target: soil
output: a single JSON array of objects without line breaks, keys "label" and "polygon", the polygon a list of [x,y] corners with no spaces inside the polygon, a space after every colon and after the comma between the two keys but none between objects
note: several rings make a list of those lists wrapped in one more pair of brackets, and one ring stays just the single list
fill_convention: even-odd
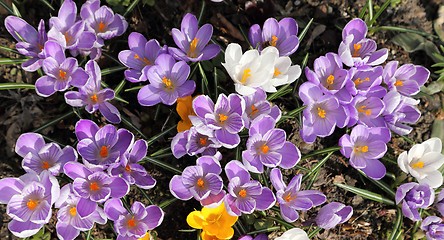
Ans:
[{"label": "soil", "polygon": [[[306,52],[310,53],[307,66],[312,67],[314,59],[330,51],[336,52],[341,40],[341,29],[351,19],[358,16],[367,0],[341,1],[337,0],[323,1],[305,0],[301,1],[269,0],[258,1],[228,0],[229,3],[213,3],[207,0],[201,23],[210,22],[214,27],[214,40],[224,47],[231,42],[238,42],[245,48],[249,45],[244,39],[242,32],[247,32],[250,25],[257,23],[261,25],[268,17],[294,17],[297,21],[301,31],[313,16],[314,21],[298,50],[292,57],[294,63],[301,64]],[[328,231],[322,231],[313,239],[386,239],[393,226],[396,215],[396,208],[364,199],[335,186],[333,183],[343,183],[383,194],[385,194],[371,182],[349,166],[346,158],[336,152],[321,170],[312,188],[320,190],[326,194],[329,201],[338,201],[354,207],[353,218],[345,224]],[[34,130],[71,110],[64,102],[62,93],[48,98],[41,98],[32,90],[0,91],[0,157],[0,178],[21,176],[24,172],[21,168],[21,160],[14,152],[14,144],[20,134]],[[126,41],[130,32],[137,31],[149,38],[156,38],[161,44],[174,45],[171,35],[171,28],[179,26],[184,13],[191,12],[199,16],[202,4],[200,0],[157,0],[153,7],[141,3],[126,17],[130,27],[123,36],[109,42],[106,53],[116,58],[118,52],[128,47]],[[379,18],[376,25],[381,26],[398,26],[433,33],[432,22],[437,16],[439,1],[403,0],[387,9]],[[174,107],[141,107],[137,102],[135,92],[122,92],[121,97],[127,100],[129,104],[114,102],[126,118],[149,138],[159,133],[159,129],[165,130],[176,124],[178,120]],[[165,208],[166,215],[161,226],[156,229],[158,239],[196,239],[196,233],[179,232],[183,229],[190,229],[185,220],[188,213],[201,207],[195,200],[185,201],[176,201]],[[442,112],[444,94],[440,93],[432,96],[421,97],[420,109],[422,116],[408,137],[416,143],[430,138],[432,121]],[[410,62],[423,65],[431,69],[432,60],[422,53],[408,54],[400,47],[390,41],[396,32],[378,31],[369,36],[377,41],[379,49],[383,47],[390,49],[389,60],[398,60],[401,64]],[[300,126],[298,120],[288,120],[280,126],[287,131],[290,140],[300,148],[303,155],[315,150],[337,145],[337,140],[345,132],[338,130],[334,135],[309,145],[302,142],[299,135]],[[73,133],[74,125],[79,117],[74,114],[38,132],[62,144],[74,144],[76,139]],[[168,190],[168,184],[173,174],[148,162],[145,166],[157,181],[156,187],[146,192],[154,202],[160,203],[173,198]],[[40,18],[47,20],[51,15],[58,14],[36,0],[28,0],[18,7],[23,16],[31,25],[36,26]],[[27,73],[18,65],[0,65],[0,82],[34,83],[39,76],[35,73]],[[389,146],[388,158],[395,159],[401,152],[410,148],[413,144],[398,136],[394,136]],[[10,220],[6,213],[6,205],[0,205],[0,239],[16,239],[7,231],[7,224]],[[170,146],[170,142],[175,133],[174,129],[149,147],[148,155]],[[91,233],[94,239],[116,238],[109,224],[102,226],[96,226]],[[178,160],[171,156],[167,156],[161,160],[182,169],[194,163],[195,158],[183,158]],[[290,111],[300,104],[289,95],[274,101],[285,111]],[[308,226],[312,223],[318,208],[302,214],[295,226]],[[14,48],[13,39],[1,24],[0,29],[0,45]],[[111,86],[116,86],[124,77],[122,71],[104,77],[104,81]],[[111,58],[104,56],[98,61],[102,69],[117,65]],[[411,239],[412,222],[404,218],[404,239]],[[131,202],[136,200],[148,203],[138,190],[133,189],[128,198]],[[303,167],[312,168],[323,156],[304,160],[299,163]],[[400,170],[393,163],[385,162],[388,172],[400,176]],[[0,49],[0,58],[17,58],[21,56]],[[223,152],[224,162],[237,158],[232,150]],[[54,224],[46,224],[45,229],[51,233],[52,238],[56,238]],[[230,92],[234,91],[227,76],[221,83]],[[290,179],[299,170],[290,170],[284,173]],[[92,119],[101,124],[106,124],[104,120],[95,114]],[[394,185],[394,180],[389,177],[382,179],[390,185]],[[373,1],[374,6],[381,6],[384,1]],[[81,118],[92,118],[89,116],[80,110]],[[192,79],[201,79],[198,70]],[[0,11],[2,23],[7,15]],[[59,9],[59,1],[54,1],[54,8]],[[125,88],[137,86],[127,82]],[[130,126],[122,124],[120,126],[132,130]],[[279,234],[271,233],[270,238]],[[83,239],[87,235],[82,235],[78,238]],[[248,231],[256,230],[251,226]],[[215,66],[222,70],[219,64]]]}]

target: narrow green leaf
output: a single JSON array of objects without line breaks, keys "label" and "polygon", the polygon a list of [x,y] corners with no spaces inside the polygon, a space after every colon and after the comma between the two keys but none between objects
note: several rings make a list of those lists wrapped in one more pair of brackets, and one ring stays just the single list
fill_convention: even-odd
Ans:
[{"label": "narrow green leaf", "polygon": [[167,147],[162,149],[161,149],[157,151],[150,155],[151,157],[155,157],[159,155],[161,155],[168,152],[171,152],[171,147]]},{"label": "narrow green leaf", "polygon": [[0,83],[0,90],[5,90],[22,89],[35,89],[35,86],[33,84],[19,83]]},{"label": "narrow green leaf", "polygon": [[356,194],[364,198],[378,202],[379,202],[390,205],[395,205],[395,203],[394,201],[382,196],[382,195],[369,191],[362,189],[350,186],[345,184],[335,183],[333,183],[337,186],[351,192]]},{"label": "narrow green leaf", "polygon": [[173,130],[177,128],[177,127],[178,126],[174,125],[164,131],[152,137],[147,141],[148,145],[149,146],[159,139],[161,137]]},{"label": "narrow green leaf", "polygon": [[301,42],[304,38],[306,35],[310,27],[314,20],[314,18],[311,18],[309,22],[308,22],[306,26],[303,30],[298,37],[299,38],[299,42]]},{"label": "narrow green leaf", "polygon": [[130,13],[132,12],[135,7],[136,7],[140,0],[135,0],[130,4],[132,5],[129,5],[127,9],[123,15],[125,17]]},{"label": "narrow green leaf", "polygon": [[395,31],[403,33],[414,33],[425,37],[438,38],[437,36],[432,34],[417,30],[400,27],[392,26],[380,26],[376,27],[373,27],[369,29],[373,32],[375,32],[380,30]]},{"label": "narrow green leaf", "polygon": [[385,11],[387,7],[391,4],[392,0],[386,0],[384,3],[379,9],[367,25],[370,27],[374,24],[381,14]]},{"label": "narrow green leaf", "polygon": [[310,239],[317,235],[321,230],[322,232],[322,228],[318,227],[317,226],[314,230],[308,233],[308,236]]},{"label": "narrow green leaf", "polygon": [[170,205],[178,200],[177,198],[173,198],[166,200],[158,205],[160,208],[164,209]]},{"label": "narrow green leaf", "polygon": [[117,86],[114,90],[116,96],[117,95],[118,95],[124,87],[126,83],[126,81],[124,78]]},{"label": "narrow green leaf", "polygon": [[368,8],[368,6],[369,2],[367,1],[363,8],[361,10],[358,16],[358,18],[363,19],[364,19],[365,13],[367,12]]},{"label": "narrow green leaf", "polygon": [[281,227],[279,226],[275,226],[273,227],[272,227],[261,229],[254,231],[248,232],[247,235],[251,235],[270,232],[276,231],[281,229]]},{"label": "narrow green leaf", "polygon": [[127,69],[127,67],[123,66],[114,66],[116,67],[112,67],[104,69],[101,70],[101,75],[103,76],[111,74],[117,72]]},{"label": "narrow green leaf", "polygon": [[369,19],[373,19],[373,5],[372,0],[368,0],[367,2],[369,17]]},{"label": "narrow green leaf", "polygon": [[36,133],[41,131],[45,129],[50,126],[54,125],[67,118],[73,115],[74,115],[74,111],[69,111],[71,112],[66,113],[63,115],[44,124],[38,128],[34,129],[35,130],[31,131]]},{"label": "narrow green leaf", "polygon": [[314,174],[319,171],[319,170],[325,163],[330,157],[334,152],[335,151],[331,151],[320,161],[311,169],[310,170],[309,172],[304,175],[302,181],[305,181],[310,175]]},{"label": "narrow green leaf", "polygon": [[155,204],[152,200],[147,194],[144,189],[141,188],[137,186],[137,188],[141,193],[148,201],[151,205],[155,205]]},{"label": "narrow green leaf", "polygon": [[[431,137],[435,137],[440,138],[444,143],[444,120],[442,119],[435,119],[433,123],[432,128]],[[444,148],[442,151],[443,155],[444,153]]]},{"label": "narrow green leaf", "polygon": [[387,193],[390,198],[394,199],[395,197],[395,191],[386,183],[382,180],[375,180],[368,177],[363,171],[359,170],[357,171],[368,179],[374,184],[382,190]]},{"label": "narrow green leaf", "polygon": [[310,153],[303,156],[302,155],[302,160],[310,158],[314,156],[337,151],[341,149],[340,147],[329,147],[331,148],[327,148],[320,150],[315,151]]},{"label": "narrow green leaf", "polygon": [[[11,52],[17,54],[21,54],[19,52],[14,49],[12,49],[8,47],[4,46],[0,46],[0,49],[3,50]],[[0,4],[1,2],[1,0],[0,0]]]},{"label": "narrow green leaf", "polygon": [[22,16],[18,9],[14,3],[12,3],[12,6],[13,14],[18,17],[22,18]]},{"label": "narrow green leaf", "polygon": [[213,70],[214,76],[214,94],[215,96],[219,96],[218,92],[218,88],[219,84],[218,79],[217,69],[215,66]]},{"label": "narrow green leaf", "polygon": [[149,157],[145,157],[142,161],[142,163],[147,162],[151,163],[158,166],[175,174],[182,174],[182,171],[179,169],[164,162],[158,160],[154,158]]},{"label": "narrow green leaf", "polygon": [[50,3],[46,0],[39,0],[50,9],[52,10],[50,11],[54,11],[56,10],[52,7],[51,3]]},{"label": "narrow green leaf", "polygon": [[201,90],[204,95],[205,93],[206,92],[210,93],[208,85],[208,80],[206,76],[205,72],[200,62],[198,62],[198,66],[200,74],[202,77],[201,86]]},{"label": "narrow green leaf", "polygon": [[9,7],[9,6],[4,0],[0,0],[0,5],[8,11],[11,15],[15,15],[15,13],[11,7]]},{"label": "narrow green leaf", "polygon": [[287,119],[293,118],[297,116],[300,113],[306,108],[306,106],[302,106],[300,107],[295,109],[282,116],[277,123],[278,126],[280,124]]},{"label": "narrow green leaf", "polygon": [[[201,23],[202,18],[203,14],[205,10],[205,5],[206,7],[205,1],[202,1],[202,3],[198,19],[198,23]],[[201,25],[203,24],[199,24]]]},{"label": "narrow green leaf", "polygon": [[275,217],[273,217],[270,216],[266,218],[274,221],[275,221],[279,223],[287,229],[287,230],[295,227],[295,226],[279,218]]},{"label": "narrow green leaf", "polygon": [[139,86],[138,86],[130,88],[124,90],[124,92],[136,91],[140,90],[143,86],[143,85]]},{"label": "narrow green leaf", "polygon": [[22,59],[16,59],[4,58],[0,58],[0,65],[9,64],[7,65],[12,64],[20,64],[25,62],[29,60],[29,59],[26,58]]},{"label": "narrow green leaf", "polygon": [[402,226],[403,216],[402,212],[400,208],[397,208],[397,217],[391,234],[388,239],[389,240],[397,240],[398,233],[401,232]]},{"label": "narrow green leaf", "polygon": [[130,120],[123,116],[121,116],[122,123],[126,126],[137,132],[143,139],[147,139],[147,138],[139,128],[137,128]]}]

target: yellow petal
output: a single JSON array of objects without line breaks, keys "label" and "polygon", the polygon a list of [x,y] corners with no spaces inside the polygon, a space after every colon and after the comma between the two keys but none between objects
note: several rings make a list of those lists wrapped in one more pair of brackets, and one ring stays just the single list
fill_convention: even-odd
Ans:
[{"label": "yellow petal", "polygon": [[201,239],[204,240],[223,240],[225,239],[221,239],[216,236],[208,234],[207,232],[203,231],[202,231],[201,235]]},{"label": "yellow petal", "polygon": [[224,219],[224,223],[231,227],[232,226],[235,224],[238,219],[238,216],[234,216],[230,215],[227,211],[225,211],[222,216],[221,218]]},{"label": "yellow petal", "polygon": [[177,130],[178,132],[182,132],[188,130],[192,127],[192,125],[191,121],[179,121],[177,125]]},{"label": "yellow petal", "polygon": [[205,220],[201,212],[199,211],[193,211],[188,215],[186,220],[189,225],[193,228],[200,229],[202,229],[203,225],[205,221]]},{"label": "yellow petal", "polygon": [[223,229],[221,228],[219,232],[216,236],[217,237],[221,239],[231,239],[233,237],[234,233],[234,229],[230,227],[231,228],[223,228]]}]

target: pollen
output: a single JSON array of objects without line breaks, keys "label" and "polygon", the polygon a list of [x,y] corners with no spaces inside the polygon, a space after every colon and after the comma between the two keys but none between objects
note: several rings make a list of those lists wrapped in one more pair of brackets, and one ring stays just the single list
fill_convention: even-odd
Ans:
[{"label": "pollen", "polygon": [[367,145],[363,145],[365,146],[356,147],[354,148],[354,152],[359,152],[364,153],[368,152],[369,149]]},{"label": "pollen", "polygon": [[224,114],[218,114],[219,120],[219,122],[224,123],[228,118],[228,116]]},{"label": "pollen", "polygon": [[241,189],[238,194],[239,194],[240,197],[245,198],[247,195],[247,191],[245,189]]},{"label": "pollen", "polygon": [[200,137],[199,140],[199,144],[202,146],[206,146],[207,142],[207,138],[203,137]]},{"label": "pollen", "polygon": [[65,33],[64,34],[65,40],[68,44],[69,41],[70,43],[73,37],[67,32]]},{"label": "pollen", "polygon": [[130,218],[127,222],[127,226],[130,228],[134,228],[137,224],[137,222],[134,218],[133,216],[132,218]]},{"label": "pollen", "polygon": [[196,58],[197,56],[196,51],[199,40],[198,38],[194,38],[191,42],[189,48],[188,54],[187,55],[192,58]]},{"label": "pollen", "polygon": [[125,166],[125,171],[130,172],[132,171],[130,165],[129,164]]},{"label": "pollen", "polygon": [[134,54],[134,59],[142,61],[145,65],[152,65],[152,63],[145,57],[144,56],[142,60],[138,54]]},{"label": "pollen", "polygon": [[199,178],[196,183],[198,187],[203,188],[205,185],[205,183],[203,179],[201,178]]},{"label": "pollen", "polygon": [[422,169],[424,166],[424,162],[422,161],[418,161],[418,162],[411,164],[411,167],[415,169],[419,169],[418,168]]},{"label": "pollen", "polygon": [[399,87],[404,85],[402,80],[396,80],[396,83],[395,81],[394,86]]},{"label": "pollen", "polygon": [[317,111],[318,116],[324,119],[325,117],[326,119],[326,111],[323,109],[319,107],[317,109],[318,113]]},{"label": "pollen", "polygon": [[97,103],[98,102],[98,98],[97,94],[92,94],[94,95],[90,96],[90,99],[93,103]]},{"label": "pollen", "polygon": [[59,78],[62,80],[66,80],[67,76],[66,77],[67,73],[68,72],[61,70],[59,70]]},{"label": "pollen", "polygon": [[42,169],[45,169],[46,170],[50,168],[51,167],[48,161],[43,161],[42,164]]},{"label": "pollen", "polygon": [[249,115],[254,115],[259,111],[255,106],[253,103],[251,106],[251,114]]},{"label": "pollen", "polygon": [[360,53],[359,52],[362,46],[361,44],[353,44],[353,50],[354,48],[352,55],[352,57],[359,57],[360,55]]},{"label": "pollen", "polygon": [[103,21],[100,21],[98,25],[98,31],[100,32],[104,32],[105,30],[106,25],[105,24]]},{"label": "pollen", "polygon": [[100,186],[99,185],[97,182],[91,182],[89,185],[90,190],[92,191],[96,191],[100,190]]},{"label": "pollen", "polygon": [[250,68],[246,68],[243,72],[242,77],[240,81],[243,84],[245,84],[249,77],[251,77],[251,70]]},{"label": "pollen", "polygon": [[76,207],[71,207],[69,210],[69,212],[72,217],[76,216],[77,212]]},{"label": "pollen", "polygon": [[297,197],[295,196],[294,196],[290,193],[288,193],[284,198],[285,201],[288,202],[289,202],[295,199]]},{"label": "pollen", "polygon": [[274,73],[273,77],[279,77],[277,76],[281,75],[281,73],[277,67],[274,68]]},{"label": "pollen", "polygon": [[358,79],[354,80],[355,85],[357,86],[363,83],[363,82],[367,82],[370,81],[369,77],[366,77],[366,78],[362,80],[361,78],[356,78]]},{"label": "pollen", "polygon": [[100,148],[99,155],[103,158],[104,158],[108,157],[109,153],[108,147],[107,146],[103,146]]},{"label": "pollen", "polygon": [[332,85],[334,83],[335,77],[334,76],[330,74],[327,78],[326,81],[328,85]]},{"label": "pollen", "polygon": [[164,76],[162,79],[162,81],[167,89],[172,90],[173,88],[173,84],[171,80]]},{"label": "pollen", "polygon": [[271,37],[270,45],[274,47],[276,47],[278,39],[278,37],[274,35]]},{"label": "pollen", "polygon": [[364,106],[360,106],[357,110],[359,113],[363,113],[367,116],[370,116],[372,112],[372,110],[367,108],[367,106],[363,105]]},{"label": "pollen", "polygon": [[33,199],[29,199],[27,203],[26,204],[29,210],[35,210],[37,207],[39,203],[38,201]]},{"label": "pollen", "polygon": [[260,149],[263,154],[265,154],[269,152],[269,146],[265,144],[261,146]]}]

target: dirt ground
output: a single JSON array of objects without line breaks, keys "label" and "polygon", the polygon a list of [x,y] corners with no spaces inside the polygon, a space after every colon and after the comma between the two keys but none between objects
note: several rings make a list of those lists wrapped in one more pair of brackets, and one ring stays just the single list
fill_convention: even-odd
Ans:
[{"label": "dirt ground", "polygon": [[[214,39],[224,47],[231,42],[237,42],[247,46],[242,35],[254,23],[262,24],[268,17],[293,17],[299,22],[300,32],[313,16],[314,22],[296,53],[292,57],[294,63],[300,64],[306,52],[310,53],[308,66],[312,67],[314,59],[330,51],[336,52],[341,39],[341,28],[351,19],[357,16],[367,1],[341,1],[337,0],[323,1],[306,0],[302,1],[268,0],[258,1],[232,0],[231,4],[206,2],[206,7],[202,16],[202,22],[208,22],[214,25]],[[313,185],[313,189],[321,190],[327,195],[328,201],[338,201],[354,207],[353,218],[345,224],[328,231],[322,231],[314,239],[386,239],[396,216],[394,206],[389,206],[364,199],[337,187],[332,183],[339,182],[380,193],[385,194],[350,166],[342,155],[336,153],[327,161]],[[19,176],[24,173],[20,165],[21,160],[14,152],[14,145],[18,136],[22,133],[31,131],[72,110],[64,102],[62,93],[48,98],[41,98],[32,90],[16,90],[14,91],[0,91],[0,170],[0,178]],[[154,7],[138,5],[132,13],[127,16],[130,27],[124,35],[110,42],[106,52],[110,55],[116,57],[119,51],[127,48],[126,39],[130,32],[137,31],[145,35],[148,39],[155,38],[162,44],[172,45],[171,28],[180,26],[181,19],[184,13],[191,12],[199,16],[202,0],[156,0]],[[439,1],[402,0],[397,4],[391,6],[381,15],[376,24],[380,26],[400,26],[429,33],[433,33],[432,22],[437,16]],[[125,116],[148,137],[154,136],[161,129],[167,129],[177,123],[178,117],[173,107],[161,107],[156,119],[156,108],[141,107],[136,101],[136,92],[122,92],[121,97],[131,102],[128,104],[116,103]],[[195,200],[185,202],[177,201],[165,208],[166,215],[163,223],[156,230],[159,239],[195,239],[196,234],[179,232],[180,229],[190,229],[184,220],[189,212],[201,208]],[[412,132],[408,137],[416,142],[421,142],[430,137],[433,120],[443,115],[444,94],[421,98],[420,108],[422,116]],[[408,54],[400,47],[390,41],[396,33],[379,31],[370,36],[382,47],[390,49],[389,60],[397,60],[401,63],[412,63],[424,65],[429,68],[433,64],[430,58],[421,53]],[[309,145],[303,143],[299,135],[299,123],[295,119],[284,123],[281,127],[286,130],[290,140],[306,154],[311,151],[337,145],[337,141],[344,132],[337,130],[334,135]],[[76,140],[73,131],[77,116],[71,116],[39,132],[62,144],[73,144]],[[172,198],[168,190],[168,184],[173,174],[151,164],[145,164],[146,167],[157,180],[157,186],[147,192],[155,202],[159,203]],[[23,71],[19,65],[0,65],[0,82],[13,82],[34,83],[39,75]],[[36,26],[40,18],[49,19],[50,14],[56,14],[36,0],[29,0],[19,7],[25,20]],[[394,160],[401,151],[409,149],[412,144],[400,137],[394,137],[390,143],[388,157]],[[5,205],[0,205],[0,239],[15,239],[7,230],[8,218]],[[92,232],[93,239],[115,238],[108,225],[95,227]],[[149,154],[169,146],[174,130],[149,147]],[[194,158],[185,158],[178,160],[171,156],[161,159],[180,168],[193,164]],[[0,29],[0,45],[13,48],[14,43],[2,23]],[[275,101],[285,112],[297,107],[290,95]],[[294,224],[307,226],[312,222],[317,209],[301,214],[301,218]],[[115,86],[124,78],[122,71],[103,78],[108,85]],[[309,168],[318,162],[321,156],[300,161],[301,166]],[[98,63],[103,68],[116,66],[112,59],[104,56]],[[405,239],[411,239],[409,232],[414,225],[408,219],[404,219]],[[385,162],[388,171],[398,177],[400,171],[396,164]],[[15,58],[20,57],[0,49],[0,58]],[[224,162],[235,158],[234,153],[227,151],[223,152]],[[145,201],[138,191],[132,190],[131,199]],[[52,233],[52,238],[56,238],[54,226],[48,223],[46,230]],[[234,89],[227,78],[223,83],[229,92]],[[392,185],[394,180],[387,177],[383,180]],[[381,6],[383,1],[373,1],[374,6]],[[295,174],[297,170],[286,171],[287,176]],[[58,9],[60,1],[54,1],[54,8]],[[7,15],[3,13],[0,17],[3,23]],[[126,87],[134,87],[134,84],[126,83]],[[86,235],[81,235],[79,239],[84,239]],[[121,123],[120,127],[129,127]],[[104,123],[103,119],[94,118]],[[195,79],[200,77],[197,73]]]}]

